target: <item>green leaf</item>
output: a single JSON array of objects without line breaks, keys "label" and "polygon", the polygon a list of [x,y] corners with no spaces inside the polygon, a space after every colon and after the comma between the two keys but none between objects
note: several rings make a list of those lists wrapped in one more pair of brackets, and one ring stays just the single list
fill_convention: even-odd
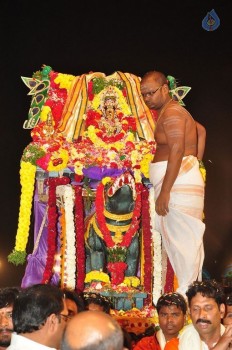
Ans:
[{"label": "green leaf", "polygon": [[9,262],[17,266],[17,265],[21,265],[25,263],[26,259],[26,251],[19,251],[13,250],[13,252],[8,255],[8,262]]}]

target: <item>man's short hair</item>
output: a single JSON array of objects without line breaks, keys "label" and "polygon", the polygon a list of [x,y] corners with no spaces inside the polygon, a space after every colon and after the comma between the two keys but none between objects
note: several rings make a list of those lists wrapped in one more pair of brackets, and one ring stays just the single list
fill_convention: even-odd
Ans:
[{"label": "man's short hair", "polygon": [[40,329],[42,325],[44,325],[48,317],[53,313],[59,315],[64,308],[63,299],[63,294],[62,290],[55,286],[47,284],[38,284],[27,288],[23,290],[15,301],[12,316],[14,327],[14,329],[18,334],[23,333],[31,333],[35,331]]},{"label": "man's short hair", "polygon": [[77,306],[78,312],[84,311],[85,310],[85,306],[84,301],[81,295],[79,295],[76,291],[64,288],[63,291],[64,294],[66,299],[70,299],[70,300],[74,301]]},{"label": "man's short hair", "polygon": [[187,311],[187,305],[185,300],[183,296],[180,294],[176,292],[169,292],[171,293],[166,293],[164,294],[158,299],[156,307],[158,313],[159,315],[160,309],[164,306],[168,306],[175,305],[182,310],[183,314],[185,315]]},{"label": "man's short hair", "polygon": [[1,288],[0,291],[0,309],[3,308],[10,306],[13,306],[17,297],[19,293],[20,288],[14,287],[7,287],[5,288]]},{"label": "man's short hair", "polygon": [[218,306],[225,302],[225,297],[222,285],[218,282],[215,280],[205,280],[203,281],[196,281],[191,284],[188,288],[186,295],[187,296],[189,305],[190,305],[192,298],[198,293],[199,293],[204,297],[216,299],[215,300]]}]

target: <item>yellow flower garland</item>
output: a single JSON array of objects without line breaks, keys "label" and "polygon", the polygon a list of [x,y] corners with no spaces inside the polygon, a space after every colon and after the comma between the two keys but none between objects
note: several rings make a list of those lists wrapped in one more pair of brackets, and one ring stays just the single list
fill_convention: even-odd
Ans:
[{"label": "yellow flower garland", "polygon": [[93,270],[95,271],[92,271],[86,274],[85,281],[85,283],[91,283],[93,281],[101,281],[107,283],[111,282],[110,281],[109,276],[105,273],[101,271]]},{"label": "yellow flower garland", "polygon": [[135,139],[135,138],[133,134],[134,133],[128,132],[127,137],[122,140],[124,141],[116,141],[116,142],[112,144],[112,143],[107,144],[96,135],[96,132],[100,131],[97,129],[92,125],[90,125],[85,133],[85,136],[89,138],[97,147],[99,147],[103,148],[107,150],[112,148],[113,147],[117,149],[117,151],[118,151],[122,150],[125,146],[126,142],[131,141],[132,143]]},{"label": "yellow flower garland", "polygon": [[32,207],[32,201],[34,190],[35,176],[36,170],[36,166],[28,162],[21,161],[20,175],[21,191],[20,205],[19,214],[18,226],[15,245],[13,252],[9,255],[8,260],[16,264],[23,263],[26,256],[25,252],[29,234],[30,222],[31,213]]}]

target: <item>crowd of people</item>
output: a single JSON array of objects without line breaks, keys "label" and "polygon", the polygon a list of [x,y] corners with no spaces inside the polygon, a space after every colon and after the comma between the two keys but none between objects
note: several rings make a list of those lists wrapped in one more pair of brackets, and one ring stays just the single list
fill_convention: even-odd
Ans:
[{"label": "crowd of people", "polygon": [[181,294],[176,292],[162,294],[155,306],[158,314],[158,325],[148,337],[145,332],[142,338],[138,334],[137,339],[119,324],[111,312],[111,303],[108,298],[97,293],[87,293],[81,294],[73,290],[64,289],[48,284],[38,284],[25,288],[8,287],[0,289],[0,350],[26,350],[41,349],[80,350],[104,350],[108,349],[113,350],[133,349],[138,350],[228,350],[232,344],[232,294],[226,294],[221,284],[213,280],[195,281],[189,286],[185,297]]}]

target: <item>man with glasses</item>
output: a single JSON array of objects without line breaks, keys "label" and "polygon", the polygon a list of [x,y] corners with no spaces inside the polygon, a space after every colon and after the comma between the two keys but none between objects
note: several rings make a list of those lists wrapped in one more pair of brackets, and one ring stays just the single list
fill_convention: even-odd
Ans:
[{"label": "man with glasses", "polygon": [[60,349],[60,345],[63,333],[67,323],[70,318],[66,305],[63,292],[58,287],[46,284],[39,284],[27,288],[21,291],[19,296],[16,300],[14,304],[12,316],[15,333],[12,334],[11,343],[7,349],[13,350],[56,349]]},{"label": "man with glasses", "polygon": [[146,104],[151,110],[155,110],[158,114],[154,138],[157,144],[157,147],[153,162],[150,165],[149,178],[154,187],[155,197],[155,208],[156,212],[155,216],[156,230],[161,233],[164,246],[171,264],[178,280],[178,285],[177,292],[184,295],[190,283],[197,279],[201,279],[202,268],[204,256],[203,241],[203,235],[206,227],[202,221],[203,216],[204,196],[204,181],[199,168],[199,159],[201,160],[203,156],[205,144],[205,129],[193,119],[189,112],[176,101],[171,98],[169,87],[169,82],[163,73],[154,71],[145,74],[141,81],[141,93]]},{"label": "man with glasses", "polygon": [[10,288],[4,288],[0,289],[0,350],[5,350],[10,344],[11,339],[11,335],[13,331],[12,315],[12,311],[15,300],[16,299],[20,289],[16,288],[12,287],[12,288],[8,287]]}]

